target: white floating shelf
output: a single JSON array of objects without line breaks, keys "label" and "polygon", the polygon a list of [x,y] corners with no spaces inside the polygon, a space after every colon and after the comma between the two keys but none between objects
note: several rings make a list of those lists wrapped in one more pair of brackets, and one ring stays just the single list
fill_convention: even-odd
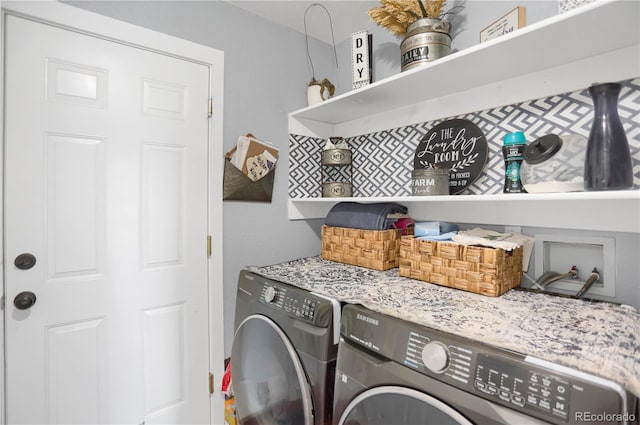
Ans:
[{"label": "white floating shelf", "polygon": [[[398,74],[328,100],[319,104],[296,111],[291,114],[293,118],[317,121],[333,125],[420,103],[428,99],[438,99],[456,92],[462,92],[494,82],[498,82],[611,53],[615,51],[638,46],[640,42],[638,27],[640,19],[640,1],[601,1],[582,6],[569,12],[551,17],[495,39],[460,51],[423,66]],[[637,72],[627,78],[637,77],[640,69],[637,57],[629,57],[630,70]]]},{"label": "white floating shelf", "polygon": [[380,202],[396,202],[408,207],[409,213],[414,219],[424,221],[444,221],[458,223],[487,224],[616,232],[640,233],[640,190],[624,191],[581,192],[563,193],[533,194],[460,195],[417,197],[318,198],[290,199],[288,207],[289,219],[298,219],[324,218],[335,202],[350,201],[365,203]]}]

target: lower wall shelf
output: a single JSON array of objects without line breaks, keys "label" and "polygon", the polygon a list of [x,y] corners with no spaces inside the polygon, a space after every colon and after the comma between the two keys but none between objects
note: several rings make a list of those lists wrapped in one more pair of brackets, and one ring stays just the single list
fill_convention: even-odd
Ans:
[{"label": "lower wall shelf", "polygon": [[288,202],[288,217],[292,220],[324,218],[334,204],[344,201],[367,203],[380,202],[396,202],[407,206],[410,214],[415,220],[428,221],[445,221],[457,223],[485,224],[586,230],[631,233],[640,233],[640,190],[635,190],[623,191],[583,192],[532,194],[459,195],[418,197],[304,198],[290,198]]}]

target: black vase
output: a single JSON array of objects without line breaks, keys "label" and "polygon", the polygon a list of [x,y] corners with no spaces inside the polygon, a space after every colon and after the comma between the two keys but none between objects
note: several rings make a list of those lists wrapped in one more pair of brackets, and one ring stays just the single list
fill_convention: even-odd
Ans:
[{"label": "black vase", "polygon": [[589,135],[585,159],[584,180],[584,187],[587,191],[610,190],[621,190],[633,188],[633,179],[632,160],[626,135],[618,114],[618,97],[622,86],[617,83],[604,83],[590,86],[588,90],[594,101],[594,118]]}]

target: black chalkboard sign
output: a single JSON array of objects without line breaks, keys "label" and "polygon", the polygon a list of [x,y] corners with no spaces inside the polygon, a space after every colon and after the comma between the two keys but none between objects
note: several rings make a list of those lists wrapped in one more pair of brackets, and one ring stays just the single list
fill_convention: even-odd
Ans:
[{"label": "black chalkboard sign", "polygon": [[453,119],[442,122],[428,132],[417,146],[414,159],[414,169],[437,168],[446,168],[450,169],[449,178],[450,194],[457,194],[461,192],[477,179],[485,165],[488,153],[488,147],[486,139],[482,131],[470,121],[463,119]]}]

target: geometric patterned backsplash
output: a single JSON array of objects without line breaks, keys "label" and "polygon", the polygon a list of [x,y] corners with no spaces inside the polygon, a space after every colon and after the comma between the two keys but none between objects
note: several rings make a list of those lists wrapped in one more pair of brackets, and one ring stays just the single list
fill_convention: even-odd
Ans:
[{"label": "geometric patterned backsplash", "polygon": [[[449,118],[463,118],[471,121],[481,129],[486,138],[489,150],[486,164],[479,178],[460,194],[491,194],[502,193],[504,181],[504,165],[502,151],[502,139],[505,134],[515,131],[522,131],[530,142],[549,133],[561,135],[576,134],[588,137],[593,119],[593,102],[588,90],[583,90]],[[357,136],[344,139],[352,150],[353,174],[353,197],[386,196],[411,196],[411,176],[415,151],[422,137],[432,128],[444,120],[436,120]],[[321,197],[321,172],[328,168],[320,166],[321,151],[325,143],[325,139],[289,134],[289,198]],[[634,176],[634,188],[640,188],[640,78],[623,82],[618,105],[618,111],[627,136],[632,157]],[[333,181],[343,181],[349,174],[346,166],[331,171],[342,175],[331,177]]]}]

